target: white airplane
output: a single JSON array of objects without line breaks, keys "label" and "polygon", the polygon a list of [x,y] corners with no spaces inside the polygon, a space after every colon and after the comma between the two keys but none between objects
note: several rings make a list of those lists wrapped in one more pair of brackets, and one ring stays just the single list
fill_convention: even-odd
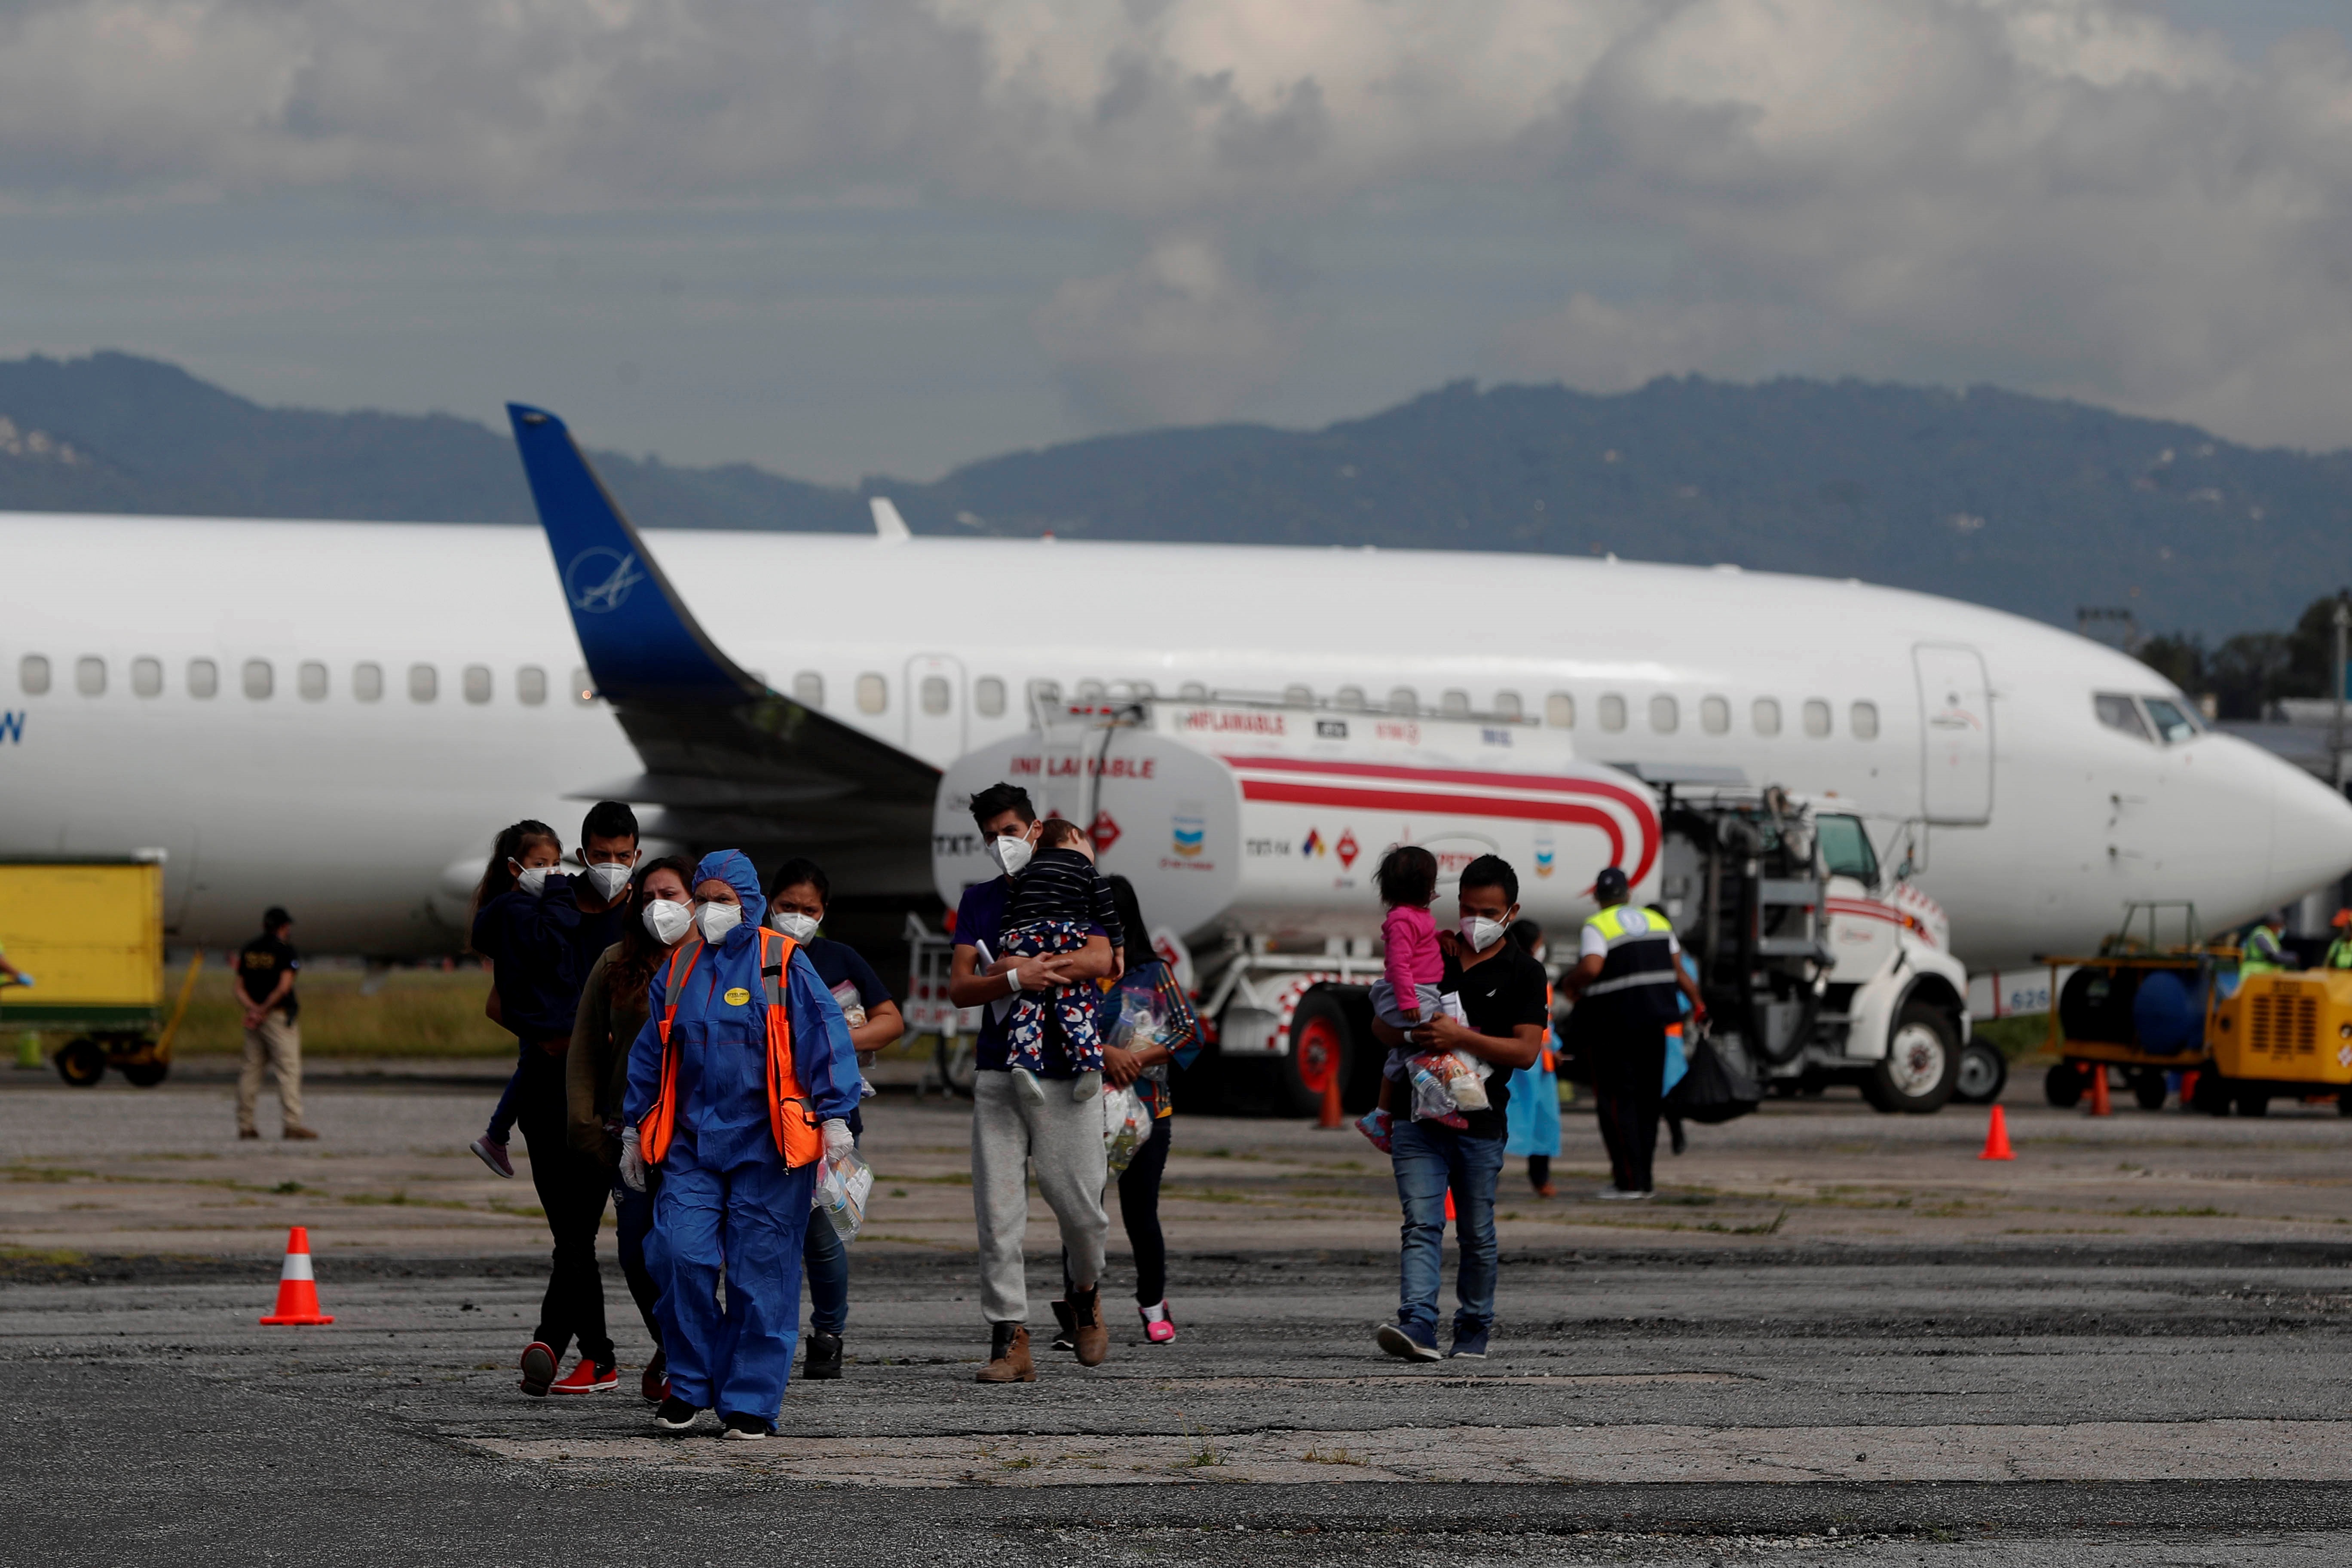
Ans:
[{"label": "white airplane", "polygon": [[0,857],[166,850],[167,924],[180,942],[242,940],[268,903],[291,907],[306,947],[390,956],[451,951],[492,832],[526,815],[573,837],[585,803],[608,795],[635,802],[654,840],[817,854],[847,892],[925,896],[938,771],[964,752],[1024,731],[1032,695],[1255,693],[1352,711],[1517,714],[1567,734],[1580,757],[1660,778],[1738,775],[1850,803],[1948,915],[1955,951],[1979,973],[2096,942],[2130,900],[2194,900],[2210,930],[2245,921],[2352,869],[2352,805],[2293,767],[2199,722],[2191,704],[2154,672],[2108,647],[2015,616],[1906,591],[1744,571],[1493,553],[915,538],[882,501],[875,537],[676,531],[647,542],[619,515],[559,420],[518,405],[514,426],[545,529],[6,514],[0,531]]}]

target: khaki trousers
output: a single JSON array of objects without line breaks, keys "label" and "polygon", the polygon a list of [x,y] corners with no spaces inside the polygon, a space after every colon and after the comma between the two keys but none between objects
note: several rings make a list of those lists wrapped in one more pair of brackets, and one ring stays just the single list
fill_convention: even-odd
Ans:
[{"label": "khaki trousers", "polygon": [[1032,1174],[1058,1224],[1068,1285],[1080,1291],[1095,1287],[1103,1267],[1108,1223],[1102,1199],[1108,1178],[1101,1099],[1076,1100],[1072,1079],[1045,1079],[1045,1103],[1034,1105],[1020,1094],[1010,1072],[984,1069],[974,1074],[971,1165],[982,1274],[982,1308],[991,1322],[1026,1321],[1024,1244],[1029,1210],[1028,1189]]},{"label": "khaki trousers", "polygon": [[247,1028],[244,1034],[243,1066],[238,1083],[237,1121],[239,1132],[255,1130],[256,1107],[262,1082],[265,1062],[275,1078],[286,1127],[303,1126],[299,1025],[288,1018],[281,1008],[268,1013],[258,1028]]}]

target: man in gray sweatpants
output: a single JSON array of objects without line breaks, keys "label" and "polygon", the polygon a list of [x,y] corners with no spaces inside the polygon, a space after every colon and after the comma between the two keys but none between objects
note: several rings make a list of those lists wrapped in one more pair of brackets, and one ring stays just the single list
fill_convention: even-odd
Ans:
[{"label": "man in gray sweatpants", "polygon": [[959,1007],[984,1007],[976,1052],[971,1167],[982,1272],[982,1305],[992,1329],[991,1360],[977,1375],[982,1383],[1034,1382],[1035,1372],[1027,1332],[1024,1245],[1030,1172],[1056,1217],[1067,1256],[1075,1342],[1081,1364],[1098,1365],[1108,1351],[1098,1286],[1108,1223],[1101,1198],[1107,1180],[1101,1100],[1075,1099],[1076,1073],[1048,1008],[1042,1104],[1018,1092],[1010,1073],[1003,1005],[1020,992],[1110,974],[1115,962],[1107,938],[1098,929],[1078,953],[1017,959],[998,957],[999,933],[1013,876],[1026,864],[1039,827],[1026,791],[1001,783],[974,795],[971,812],[1001,876],[966,889],[957,912],[949,998]]}]

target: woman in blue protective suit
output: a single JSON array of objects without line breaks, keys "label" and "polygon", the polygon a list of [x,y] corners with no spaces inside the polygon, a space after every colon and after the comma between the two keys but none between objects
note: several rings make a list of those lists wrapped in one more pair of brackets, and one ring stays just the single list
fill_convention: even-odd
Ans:
[{"label": "woman in blue protective suit", "polygon": [[[709,854],[693,870],[694,929],[654,975],[647,992],[648,1021],[632,1047],[624,1114],[622,1179],[641,1191],[649,1166],[663,1172],[646,1258],[656,1284],[671,1392],[655,1414],[658,1430],[684,1434],[706,1407],[719,1412],[725,1439],[750,1440],[772,1436],[798,1339],[803,1242],[820,1161],[852,1147],[845,1118],[857,1102],[859,1079],[847,1025],[837,1004],[792,938],[762,926],[765,907],[751,861],[733,850]],[[722,1268],[727,1289],[723,1313],[717,1301]]]}]

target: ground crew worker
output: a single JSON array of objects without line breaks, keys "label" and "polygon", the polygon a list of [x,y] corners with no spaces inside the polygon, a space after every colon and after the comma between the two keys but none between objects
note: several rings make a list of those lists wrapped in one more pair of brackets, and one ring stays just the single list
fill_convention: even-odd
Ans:
[{"label": "ground crew worker", "polygon": [[2242,941],[2238,974],[2241,979],[2258,974],[2281,972],[2296,967],[2282,944],[2282,921],[2276,910],[2262,916]]},{"label": "ground crew worker", "polygon": [[2328,969],[2352,969],[2352,910],[2339,910],[2334,917],[2332,923],[2337,933],[2325,954],[2324,966]]},{"label": "ground crew worker", "polygon": [[294,989],[299,957],[289,941],[293,920],[284,908],[272,906],[263,916],[262,933],[238,952],[236,995],[243,1011],[244,1053],[236,1103],[239,1139],[258,1138],[255,1117],[265,1066],[275,1079],[281,1104],[284,1139],[310,1141],[319,1135],[303,1121],[299,1003]]},{"label": "ground crew worker", "polygon": [[1681,1017],[1676,990],[1688,996],[1696,1021],[1707,1016],[1696,985],[1679,966],[1680,946],[1666,918],[1627,902],[1631,885],[1623,869],[1612,866],[1600,872],[1593,888],[1601,910],[1582,928],[1579,963],[1565,980],[1576,1005],[1570,1023],[1592,1073],[1599,1127],[1611,1157],[1613,1185],[1598,1195],[1610,1200],[1646,1199],[1653,1192],[1652,1166],[1662,1102],[1666,1027]]},{"label": "ground crew worker", "polygon": [[[797,1343],[804,1240],[821,1159],[846,1154],[854,1145],[845,1119],[857,1104],[859,1078],[848,1026],[838,1005],[793,938],[762,926],[766,907],[751,861],[730,849],[707,856],[693,871],[694,929],[655,973],[647,991],[648,1020],[632,1048],[624,1112],[622,1180],[642,1192],[651,1165],[663,1173],[646,1259],[657,1284],[670,1392],[655,1415],[657,1430],[683,1434],[705,1407],[717,1409],[725,1439],[753,1440],[772,1436]],[[722,1313],[716,1300],[723,1266],[728,1298]]]}]

